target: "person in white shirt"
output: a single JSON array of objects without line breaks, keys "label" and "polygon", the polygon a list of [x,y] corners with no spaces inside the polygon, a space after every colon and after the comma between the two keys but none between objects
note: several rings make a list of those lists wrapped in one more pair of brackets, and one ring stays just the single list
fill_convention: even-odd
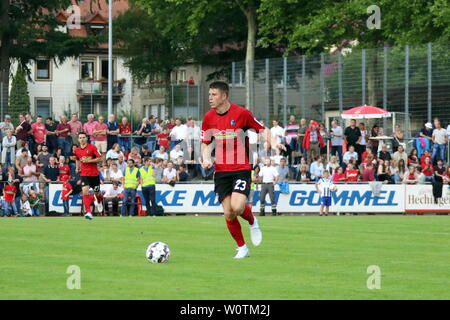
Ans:
[{"label": "person in white shirt", "polygon": [[280,126],[279,125],[278,120],[273,120],[273,126],[270,130],[273,138],[276,142],[277,144],[281,144],[283,140],[284,136],[284,128],[283,128]]},{"label": "person in white shirt", "polygon": [[445,162],[445,158],[446,148],[448,141],[449,138],[447,134],[447,130],[443,129],[439,120],[435,120],[435,124],[436,128],[433,130],[432,139],[432,140],[434,144],[432,148],[432,164],[434,165],[438,158]]},{"label": "person in white shirt", "polygon": [[310,168],[311,180],[313,181],[317,181],[322,177],[324,170],[324,168],[321,157],[319,156],[317,157],[316,157],[314,162],[312,163],[311,164]]},{"label": "person in white shirt", "polygon": [[169,135],[171,139],[170,148],[170,150],[173,150],[176,145],[182,143],[187,137],[187,133],[188,133],[186,125],[182,124],[180,119],[176,119],[175,124],[176,124],[171,131]]},{"label": "person in white shirt", "polygon": [[31,207],[26,194],[24,193],[21,198],[20,203],[20,212],[22,216],[32,216],[32,212]]},{"label": "person in white shirt", "polygon": [[167,168],[164,169],[163,173],[163,177],[162,181],[165,183],[168,183],[169,185],[174,186],[177,179],[177,173],[173,166],[173,163],[168,161]]},{"label": "person in white shirt", "polygon": [[122,205],[122,200],[120,197],[123,191],[123,188],[119,186],[119,182],[115,181],[113,184],[108,187],[104,195],[104,199],[106,206],[107,215],[118,215],[119,213],[119,209]]},{"label": "person in white shirt", "polygon": [[353,158],[356,162],[358,159],[358,155],[355,151],[355,150],[354,146],[350,146],[347,152],[345,152],[343,158],[343,162],[346,164],[350,163],[348,162]]},{"label": "person in white shirt", "polygon": [[408,163],[408,156],[404,149],[402,145],[398,145],[397,150],[393,155],[393,160],[398,162],[401,159],[405,160],[404,161],[404,163]]},{"label": "person in white shirt", "polygon": [[277,215],[276,205],[274,191],[274,186],[276,185],[278,178],[278,171],[275,167],[271,165],[271,161],[269,157],[265,159],[265,164],[261,169],[258,175],[262,180],[261,190],[260,197],[260,216],[265,216],[265,208],[266,196],[268,192],[271,201],[272,213],[273,216]]},{"label": "person in white shirt", "polygon": [[175,161],[180,157],[182,157],[184,156],[184,152],[181,149],[181,145],[179,144],[177,144],[174,149],[170,151],[170,160]]},{"label": "person in white shirt", "polygon": [[120,170],[119,169],[117,163],[112,163],[111,167],[109,170],[109,180],[113,182],[117,182],[122,183],[123,181],[123,172]]},{"label": "person in white shirt", "polygon": [[165,153],[165,147],[162,145],[160,145],[159,150],[154,151],[152,154],[152,158],[155,159],[159,159],[157,158],[164,160],[168,160],[168,155],[166,151]]}]

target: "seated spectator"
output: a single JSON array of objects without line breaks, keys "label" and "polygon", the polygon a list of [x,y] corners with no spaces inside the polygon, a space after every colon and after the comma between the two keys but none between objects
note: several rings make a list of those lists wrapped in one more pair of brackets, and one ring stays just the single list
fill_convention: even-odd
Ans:
[{"label": "seated spectator", "polygon": [[418,175],[418,184],[425,184],[427,183],[426,178],[427,177],[423,174],[422,169],[420,166],[417,166],[416,168],[415,166],[416,172]]},{"label": "seated spectator", "polygon": [[168,160],[168,155],[164,146],[160,145],[160,146],[159,150],[154,151],[151,158],[156,159],[158,158],[164,160]]},{"label": "seated spectator", "polygon": [[443,176],[443,181],[444,183],[448,183],[450,187],[450,166],[448,167],[447,168],[444,175]]},{"label": "seated spectator", "polygon": [[131,150],[130,154],[128,155],[128,159],[132,159],[137,164],[139,163],[141,159],[141,155],[140,155],[138,147],[132,147]]},{"label": "seated spectator", "polygon": [[[378,165],[377,174],[377,180],[383,182],[387,183],[391,183],[390,166],[390,160],[387,160],[387,159],[383,161]],[[381,157],[380,160],[382,160]]]},{"label": "seated spectator", "polygon": [[324,168],[321,157],[317,156],[315,159],[315,160],[311,165],[310,167],[311,181],[318,181],[322,176],[325,169]]},{"label": "seated spectator", "polygon": [[418,153],[417,149],[413,148],[410,153],[409,157],[408,158],[408,165],[420,166],[420,161],[418,157]]},{"label": "seated spectator", "polygon": [[400,159],[397,165],[397,176],[398,176],[395,181],[397,183],[403,181],[405,173],[407,172],[407,166],[403,159]]},{"label": "seated spectator", "polygon": [[23,148],[21,151],[20,155],[16,157],[15,164],[16,168],[20,173],[23,169],[25,165],[26,166],[28,162],[28,159],[32,159],[31,156],[31,155],[27,149]]},{"label": "seated spectator", "polygon": [[28,197],[29,195],[28,201],[29,201],[33,216],[40,216],[40,204],[43,198],[42,194],[37,192],[33,189],[35,188],[30,188],[28,191]]},{"label": "seated spectator", "polygon": [[122,200],[121,195],[123,191],[123,188],[121,187],[119,182],[115,181],[107,188],[105,193],[104,196],[105,208],[108,216],[113,215],[118,215],[119,213],[119,209],[121,208],[122,204]]},{"label": "seated spectator", "polygon": [[326,170],[328,170],[329,171],[331,175],[333,175],[337,168],[341,167],[340,166],[337,160],[337,156],[332,156],[330,157],[330,161],[326,166]]},{"label": "seated spectator", "polygon": [[434,180],[434,175],[433,177],[434,172],[433,167],[431,163],[431,157],[426,157],[425,159],[424,157],[424,162],[421,166],[422,170],[422,172],[426,177],[426,181],[429,182],[433,182]]},{"label": "seated spectator", "polygon": [[414,166],[410,166],[409,169],[409,170],[405,175],[403,181],[404,184],[417,184],[419,180],[419,177]]},{"label": "seated spectator", "polygon": [[147,157],[151,158],[152,152],[149,148],[147,144],[143,145],[140,153],[141,157],[141,159],[145,159],[143,158]]},{"label": "seated spectator", "polygon": [[428,158],[429,158],[430,161],[429,161],[431,164],[431,155],[429,151],[429,150],[425,149],[427,150],[424,150],[424,152],[420,157],[420,165],[423,165],[425,163],[425,159]]},{"label": "seated spectator", "polygon": [[173,164],[172,162],[168,162],[167,167],[163,172],[163,176],[162,181],[171,185],[174,186],[176,181],[177,181],[177,173],[173,166]]},{"label": "seated spectator", "polygon": [[[362,161],[361,166],[361,170],[364,170],[367,166],[368,164],[372,164],[374,169],[377,163],[378,162],[374,159],[372,154],[370,154]],[[367,149],[370,150],[372,149]]]},{"label": "seated spectator", "polygon": [[153,168],[153,171],[155,175],[155,181],[156,183],[160,183],[162,182],[163,174],[163,169],[164,171],[163,164],[163,160],[159,158],[156,158],[155,160],[155,164]]},{"label": "seated spectator", "polygon": [[127,152],[131,147],[131,138],[132,132],[131,125],[126,117],[122,117],[122,121],[119,125],[119,134],[120,132],[119,140],[119,144],[123,152]]},{"label": "seated spectator", "polygon": [[108,152],[106,154],[106,159],[110,158],[111,159],[115,160],[114,161],[118,160],[119,156],[124,156],[120,148],[120,146],[118,143],[114,143],[112,147],[112,149],[108,150]]},{"label": "seated spectator", "polygon": [[342,167],[339,167],[335,172],[332,177],[333,182],[336,183],[343,183],[347,181],[347,178],[345,173],[344,172]]},{"label": "seated spectator", "polygon": [[179,157],[183,157],[184,156],[184,152],[181,150],[181,146],[182,145],[178,144],[174,147],[174,149],[170,151],[170,160],[173,161],[177,160]]},{"label": "seated spectator", "polygon": [[358,154],[359,153],[355,152],[355,147],[352,145],[351,145],[348,150],[348,151],[344,153],[343,157],[343,161],[347,166],[351,159],[353,159],[356,161],[358,161]]},{"label": "seated spectator", "polygon": [[362,181],[367,182],[371,181],[375,181],[375,173],[374,164],[371,162],[367,162],[362,171]]},{"label": "seated spectator", "polygon": [[188,181],[189,179],[189,175],[186,170],[186,165],[182,164],[179,166],[179,170],[177,172],[178,177],[177,180],[180,181]]},{"label": "seated spectator", "polygon": [[214,166],[212,166],[207,169],[206,169],[202,166],[200,166],[200,170],[201,172],[202,178],[206,181],[212,178],[213,178],[214,170]]},{"label": "seated spectator", "polygon": [[387,146],[386,144],[382,144],[381,149],[378,154],[378,158],[384,161],[385,160],[392,160],[392,159],[391,155],[389,151],[387,151]]},{"label": "seated spectator", "polygon": [[393,160],[397,161],[397,162],[401,159],[403,159],[406,164],[408,160],[408,156],[404,150],[404,149],[403,145],[398,145],[397,150],[394,154],[393,156]]},{"label": "seated spectator", "polygon": [[346,181],[349,182],[357,182],[359,178],[359,171],[355,168],[353,163],[349,163],[347,166],[345,173],[346,175]]},{"label": "seated spectator", "polygon": [[301,165],[300,168],[300,170],[297,175],[296,180],[302,182],[306,183],[311,181],[311,174],[308,172],[307,167],[306,165]]},{"label": "seated spectator", "polygon": [[362,162],[364,162],[367,158],[367,157],[371,156],[372,160],[376,158],[376,156],[373,152],[371,148],[366,148],[366,150],[362,153],[361,158]]},{"label": "seated spectator", "polygon": [[113,162],[109,170],[109,181],[121,183],[123,183],[123,173],[119,168],[117,163]]},{"label": "seated spectator", "polygon": [[[397,183],[398,175],[398,161],[394,160],[392,160],[391,162],[390,160],[390,165],[388,169],[390,177],[391,183]],[[404,159],[399,159],[402,160]]]}]

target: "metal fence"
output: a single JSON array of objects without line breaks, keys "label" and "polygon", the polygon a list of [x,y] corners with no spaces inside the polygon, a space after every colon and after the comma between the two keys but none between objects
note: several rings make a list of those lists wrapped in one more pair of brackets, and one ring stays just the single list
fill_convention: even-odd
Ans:
[{"label": "metal fence", "polygon": [[[297,56],[273,59],[257,60],[253,62],[250,89],[250,108],[257,117],[267,122],[273,119],[282,120],[285,124],[291,114],[308,119],[314,119],[328,123],[330,118],[337,117],[344,110],[360,105],[369,104],[381,107],[397,114],[397,122],[414,135],[426,121],[430,121],[435,117],[440,118],[445,126],[450,123],[450,44],[430,44],[425,45],[396,47],[386,47],[378,49],[356,49],[326,54]],[[230,73],[231,95],[232,101],[242,105],[246,104],[245,62],[234,62],[231,67]],[[393,125],[385,122],[384,127],[390,129]]]},{"label": "metal fence", "polygon": [[195,119],[200,119],[204,112],[203,113],[204,88],[199,85],[182,84],[180,85],[171,85],[171,106],[172,104],[171,116],[175,118],[187,118],[191,117]]}]

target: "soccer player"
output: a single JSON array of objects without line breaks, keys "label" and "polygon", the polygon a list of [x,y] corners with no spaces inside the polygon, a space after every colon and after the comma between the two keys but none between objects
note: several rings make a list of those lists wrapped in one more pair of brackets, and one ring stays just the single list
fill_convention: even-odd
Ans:
[{"label": "soccer player", "polygon": [[90,220],[93,218],[91,209],[92,197],[89,197],[89,189],[92,187],[97,194],[100,190],[100,183],[99,172],[97,167],[97,163],[102,162],[103,158],[94,145],[88,143],[88,138],[85,132],[79,132],[78,137],[80,145],[74,152],[76,157],[76,172],[80,172],[80,176],[82,181],[82,201],[86,213],[85,218]]},{"label": "soccer player", "polygon": [[320,216],[328,216],[329,210],[329,206],[331,206],[331,192],[332,192],[330,188],[332,184],[333,183],[328,170],[324,170],[323,175],[318,181],[315,186],[318,193],[319,193],[321,200],[320,212]]},{"label": "soccer player", "polygon": [[245,204],[250,191],[252,165],[249,158],[249,145],[246,131],[252,129],[258,132],[264,131],[264,137],[267,142],[271,143],[271,135],[270,130],[266,128],[258,121],[254,117],[250,111],[242,107],[229,102],[229,85],[224,82],[218,81],[210,84],[209,95],[209,101],[211,108],[204,117],[201,132],[202,167],[209,170],[212,166],[211,154],[214,140],[215,144],[215,161],[214,165],[215,173],[214,179],[215,185],[214,191],[218,194],[219,201],[222,205],[227,226],[230,233],[238,245],[237,253],[234,259],[241,259],[249,256],[249,250],[245,242],[237,216],[240,216],[249,223],[252,243],[256,246],[260,245],[263,237],[257,220],[252,213],[250,206]]}]

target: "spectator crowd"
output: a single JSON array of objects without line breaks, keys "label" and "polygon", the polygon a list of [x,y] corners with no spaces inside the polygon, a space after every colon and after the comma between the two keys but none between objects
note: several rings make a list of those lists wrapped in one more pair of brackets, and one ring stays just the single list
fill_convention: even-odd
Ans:
[{"label": "spectator crowd", "polygon": [[[57,121],[51,117],[44,119],[39,115],[34,118],[29,114],[21,114],[17,120],[6,115],[0,124],[1,170],[2,180],[0,191],[2,198],[2,215],[41,215],[43,210],[48,210],[48,182],[61,182],[66,198],[81,191],[81,180],[77,171],[74,150],[78,145],[78,132],[86,132],[89,142],[95,145],[104,157],[104,162],[99,164],[100,180],[104,183],[114,183],[114,189],[107,192],[115,194],[118,186],[123,183],[128,160],[132,158],[139,169],[148,157],[153,168],[156,183],[172,184],[193,180],[213,180],[214,167],[206,169],[201,166],[200,139],[200,128],[196,120],[189,118],[184,122],[180,119],[161,120],[154,116],[146,117],[134,128],[126,117],[117,120],[114,114],[106,119],[89,114],[83,123],[75,113],[69,118],[63,114]],[[334,119],[328,131],[324,124],[314,121],[298,120],[292,115],[284,126],[274,119],[270,129],[274,144],[263,143],[263,134],[248,133],[254,167],[253,182],[262,182],[260,171],[267,166],[272,166],[279,172],[278,181],[317,182],[325,170],[329,171],[334,182],[349,183],[372,181],[413,184],[440,181],[444,183],[450,182],[450,169],[447,162],[447,150],[450,128],[444,129],[439,120],[435,119],[432,123],[426,123],[414,139],[414,147],[406,154],[406,138],[398,124],[389,139],[393,142],[386,145],[384,129],[375,125],[369,130],[364,123],[351,120],[349,127],[343,127]]]}]

